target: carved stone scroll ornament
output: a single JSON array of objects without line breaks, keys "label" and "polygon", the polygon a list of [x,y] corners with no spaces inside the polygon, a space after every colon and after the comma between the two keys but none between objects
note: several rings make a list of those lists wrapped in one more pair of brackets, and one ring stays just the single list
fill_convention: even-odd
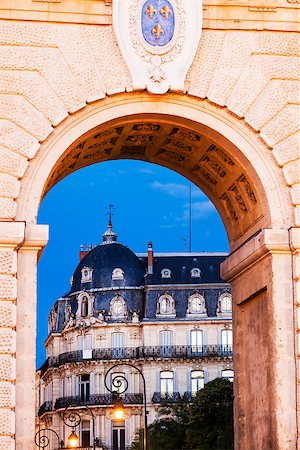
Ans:
[{"label": "carved stone scroll ornament", "polygon": [[194,58],[200,39],[202,24],[202,0],[113,0],[113,25],[118,44],[132,76],[133,89],[147,89],[150,93],[163,94],[170,89],[176,91],[183,91],[185,76]]}]

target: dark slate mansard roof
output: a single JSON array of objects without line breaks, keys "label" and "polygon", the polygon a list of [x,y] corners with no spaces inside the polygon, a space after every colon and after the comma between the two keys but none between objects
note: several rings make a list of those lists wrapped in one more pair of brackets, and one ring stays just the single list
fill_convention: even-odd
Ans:
[{"label": "dark slate mansard roof", "polygon": [[[227,253],[158,253],[153,255],[153,274],[147,274],[148,264],[147,254],[135,254],[127,247],[117,242],[117,235],[112,229],[111,220],[103,236],[103,242],[85,255],[75,270],[71,290],[57,301],[53,308],[58,313],[57,324],[57,331],[62,330],[64,326],[64,304],[66,300],[70,301],[73,317],[77,309],[77,302],[76,295],[84,290],[91,293],[95,296],[94,308],[96,312],[104,309],[107,316],[111,300],[118,293],[126,302],[128,312],[139,311],[140,320],[166,320],[166,318],[158,319],[156,315],[157,299],[166,292],[174,297],[176,308],[176,318],[167,320],[186,320],[188,297],[195,292],[205,296],[206,305],[208,316],[215,316],[219,294],[225,290],[230,290],[229,284],[225,283],[220,276],[220,265],[226,258]],[[85,267],[92,269],[92,278],[91,282],[82,283],[82,269]],[[112,273],[115,268],[123,269],[124,275],[124,280],[112,280]],[[191,277],[191,271],[194,267],[201,270],[200,277]],[[162,269],[169,269],[171,273],[171,278],[162,278]],[[211,285],[208,290],[206,285]]]}]

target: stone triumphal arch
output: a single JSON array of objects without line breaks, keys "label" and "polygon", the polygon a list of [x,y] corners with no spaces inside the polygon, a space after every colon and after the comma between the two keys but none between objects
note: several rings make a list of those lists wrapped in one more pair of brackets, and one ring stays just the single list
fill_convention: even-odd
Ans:
[{"label": "stone triumphal arch", "polygon": [[[222,276],[232,284],[234,303],[235,374],[235,445],[238,450],[297,449],[297,381],[299,377],[299,308],[300,244],[299,219],[300,189],[298,135],[299,117],[299,85],[297,25],[297,3],[291,0],[238,2],[228,4],[210,0],[204,6],[197,0],[168,0],[169,13],[161,12],[160,24],[173,13],[176,19],[163,32],[157,27],[149,38],[139,23],[139,14],[152,18],[146,1],[62,0],[17,0],[13,3],[5,0],[0,5],[1,29],[0,66],[0,196],[0,449],[34,448],[34,429],[36,270],[38,258],[48,239],[48,226],[36,224],[39,204],[50,188],[74,170],[97,162],[125,158],[145,160],[171,168],[194,182],[210,197],[220,213],[228,234],[231,253],[222,267]],[[165,38],[163,46],[150,44],[153,39]]]}]

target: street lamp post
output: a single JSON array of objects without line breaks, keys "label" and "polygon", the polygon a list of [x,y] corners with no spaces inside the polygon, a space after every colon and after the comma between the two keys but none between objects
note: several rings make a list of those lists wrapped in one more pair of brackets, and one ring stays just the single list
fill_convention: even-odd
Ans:
[{"label": "street lamp post", "polygon": [[[125,363],[121,362],[123,363],[118,363],[112,366],[105,374],[104,383],[107,390],[114,395],[117,393],[120,394],[125,393],[128,389],[128,382],[126,378],[121,374],[117,374],[117,376],[112,379],[112,388],[110,388],[110,384],[108,384],[108,376],[116,367],[123,366],[128,366],[133,368],[138,371],[142,378],[143,382],[143,395],[144,417],[144,422],[143,445],[143,450],[147,450],[147,414],[146,391],[146,383],[145,378],[142,372],[139,368],[134,365],[130,363]],[[117,401],[120,405],[120,399],[118,396]]]},{"label": "street lamp post", "polygon": [[[76,448],[77,447],[79,443],[79,439],[76,434],[75,430],[80,424],[82,420],[80,414],[76,411],[71,411],[68,409],[72,407],[72,405],[68,405],[65,409],[63,413],[63,421],[68,427],[72,428],[72,432],[68,439],[69,443],[69,444],[72,448]],[[93,445],[93,450],[95,450],[96,441],[95,436],[95,417],[93,411],[86,405],[81,405],[88,410],[91,415],[92,419],[92,423]]]},{"label": "street lamp post", "polygon": [[[69,409],[77,405],[70,404],[64,409],[63,414],[63,421],[65,425],[72,429],[70,436],[68,438],[68,448],[78,448],[79,442],[79,438],[76,433],[76,429],[80,424],[82,420],[80,413],[77,411],[71,410]],[[40,448],[47,448],[50,444],[50,439],[47,435],[48,431],[49,432],[53,433],[56,437],[58,441],[58,448],[62,449],[66,447],[64,447],[64,441],[60,439],[56,431],[55,430],[48,428],[38,430],[35,436],[35,441],[36,445]],[[92,419],[93,449],[94,450],[99,446],[99,442],[98,438],[95,438],[95,417],[93,411],[87,405],[83,405],[80,407],[86,408],[91,415]]]}]

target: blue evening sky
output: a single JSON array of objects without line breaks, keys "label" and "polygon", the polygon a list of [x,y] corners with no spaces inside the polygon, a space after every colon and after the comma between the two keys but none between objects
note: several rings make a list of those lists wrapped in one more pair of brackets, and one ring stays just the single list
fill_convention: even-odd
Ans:
[{"label": "blue evening sky", "polygon": [[[152,240],[154,252],[181,252],[185,250],[185,243],[183,238],[187,240],[187,250],[189,246],[189,181],[177,173],[159,166],[144,162],[128,160],[103,162],[82,169],[65,178],[48,193],[40,206],[38,223],[50,225],[50,240],[38,264],[38,315],[37,338],[37,367],[45,361],[43,343],[47,336],[47,316],[56,299],[68,291],[70,286],[69,281],[79,261],[80,244],[99,244],[102,240],[102,235],[107,225],[106,207],[110,202],[114,205],[113,228],[117,232],[119,241],[128,246],[135,252],[147,252],[147,242]],[[192,251],[228,251],[229,247],[226,233],[218,212],[202,191],[192,184]]]}]

